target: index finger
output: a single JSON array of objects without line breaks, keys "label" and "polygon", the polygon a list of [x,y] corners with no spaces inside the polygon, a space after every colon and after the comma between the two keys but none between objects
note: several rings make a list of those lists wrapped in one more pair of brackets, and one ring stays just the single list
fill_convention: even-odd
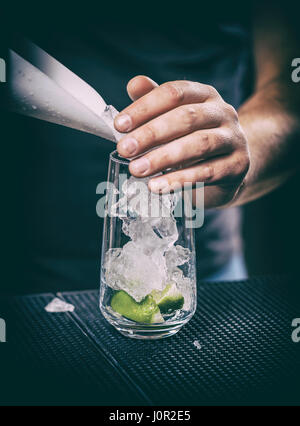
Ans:
[{"label": "index finger", "polygon": [[195,82],[187,81],[175,81],[171,82],[165,83],[158,87],[153,89],[151,92],[143,96],[124,109],[115,119],[115,128],[121,132],[128,132],[150,120],[181,105],[205,102],[215,91],[211,86]]}]

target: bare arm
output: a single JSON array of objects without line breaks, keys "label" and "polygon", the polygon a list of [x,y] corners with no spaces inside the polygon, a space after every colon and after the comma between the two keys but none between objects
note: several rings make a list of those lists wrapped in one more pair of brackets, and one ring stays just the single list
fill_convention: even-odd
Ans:
[{"label": "bare arm", "polygon": [[299,57],[300,51],[300,46],[289,23],[283,15],[282,11],[266,9],[257,11],[254,27],[254,47],[256,71],[256,85],[254,95],[238,109],[239,119],[247,138],[250,155],[250,167],[240,191],[234,202],[236,204],[242,204],[257,198],[271,191],[286,181],[291,174],[299,167],[300,117],[300,85],[291,81],[291,62],[294,57]]}]

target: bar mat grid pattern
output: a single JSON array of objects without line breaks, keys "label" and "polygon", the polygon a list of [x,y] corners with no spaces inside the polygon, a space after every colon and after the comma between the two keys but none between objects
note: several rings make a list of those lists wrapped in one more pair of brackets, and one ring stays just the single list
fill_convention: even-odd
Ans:
[{"label": "bar mat grid pattern", "polygon": [[[0,302],[0,317],[4,317],[14,330],[7,335],[11,338],[3,347],[10,347],[11,375],[18,376],[22,383],[15,402],[16,384],[11,384],[11,392],[0,400],[9,402],[56,403],[113,405],[144,405],[285,404],[300,404],[298,385],[300,377],[300,343],[292,343],[292,318],[300,317],[299,282],[283,277],[262,277],[240,282],[198,283],[198,305],[196,313],[192,319],[178,334],[163,340],[149,341],[130,339],[121,335],[103,319],[98,306],[98,291],[66,292],[58,295],[76,307],[74,313],[50,314],[43,309],[55,294],[32,295]],[[38,384],[28,386],[35,375],[39,377]]]},{"label": "bar mat grid pattern", "polygon": [[[176,336],[156,341],[138,341],[124,337],[103,320],[98,307],[98,292],[64,293],[64,298],[75,305],[74,319],[86,329],[88,333],[101,348],[107,357],[113,358],[120,371],[126,371],[137,385],[142,388],[154,404],[193,404],[234,403],[283,402],[288,398],[300,399],[299,395],[294,395],[294,389],[289,387],[296,377],[300,378],[300,346],[291,341],[291,320],[300,315],[300,300],[295,295],[293,285],[283,279],[259,278],[243,282],[203,283],[198,286],[198,307],[195,316]],[[286,380],[288,389],[284,386]]]},{"label": "bar mat grid pattern", "polygon": [[21,405],[32,404],[44,405],[51,404],[91,404],[108,405],[113,403],[120,404],[127,404],[134,399],[139,404],[144,404],[146,400],[128,386],[126,381],[116,370],[112,370],[110,365],[102,356],[94,342],[80,330],[68,313],[48,313],[43,308],[55,297],[53,293],[31,296],[19,297],[0,302],[0,317],[5,318],[7,325],[7,343],[1,344],[0,349],[1,360],[0,365],[1,384],[0,389],[0,405],[15,404]]}]

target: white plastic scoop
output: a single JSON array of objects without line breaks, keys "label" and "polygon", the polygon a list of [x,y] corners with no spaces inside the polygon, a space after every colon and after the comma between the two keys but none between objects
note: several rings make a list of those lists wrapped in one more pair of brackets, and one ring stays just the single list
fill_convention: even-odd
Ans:
[{"label": "white plastic scoop", "polygon": [[114,129],[113,120],[117,113],[115,108],[107,105],[101,96],[88,84],[51,56],[31,42],[22,42],[22,48],[18,48],[18,53],[10,48],[10,69],[8,78],[9,90],[9,108],[13,111],[18,113],[90,133],[115,142],[122,136]]}]

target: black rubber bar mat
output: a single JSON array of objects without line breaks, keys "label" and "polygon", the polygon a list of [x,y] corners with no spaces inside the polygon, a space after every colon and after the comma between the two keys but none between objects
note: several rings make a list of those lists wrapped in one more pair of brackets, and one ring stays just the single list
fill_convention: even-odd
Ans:
[{"label": "black rubber bar mat", "polygon": [[61,294],[65,300],[75,305],[75,311],[71,314],[78,326],[84,330],[99,347],[104,356],[125,379],[136,385],[137,390],[141,390],[153,404],[190,405],[219,404],[300,404],[299,382],[300,376],[300,343],[294,343],[291,338],[292,331],[291,322],[300,315],[299,282],[285,278],[263,277],[241,282],[203,283],[198,284],[198,307],[194,318],[176,335],[165,339],[153,341],[141,341],[122,336],[103,319],[98,307],[98,291],[70,292]]},{"label": "black rubber bar mat", "polygon": [[7,326],[7,343],[0,343],[0,405],[59,405],[70,404],[125,405],[130,404],[133,400],[140,405],[149,403],[147,399],[143,398],[141,392],[137,392],[111,364],[104,359],[99,349],[89,337],[82,332],[69,313],[47,313],[44,308],[55,295],[51,294],[38,295],[4,299],[0,300],[0,317],[5,319]]}]

